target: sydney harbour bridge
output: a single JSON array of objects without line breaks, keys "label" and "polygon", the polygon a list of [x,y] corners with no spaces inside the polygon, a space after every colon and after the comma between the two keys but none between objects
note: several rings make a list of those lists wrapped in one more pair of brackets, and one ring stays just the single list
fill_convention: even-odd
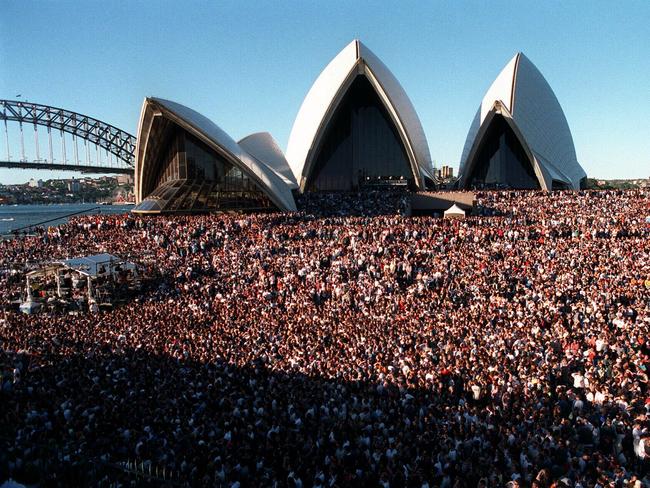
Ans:
[{"label": "sydney harbour bridge", "polygon": [[133,174],[136,138],[127,132],[92,117],[60,108],[23,101],[9,100],[0,100],[0,117],[4,131],[3,140],[0,144],[0,168],[16,168],[78,171],[85,173],[124,174]]}]

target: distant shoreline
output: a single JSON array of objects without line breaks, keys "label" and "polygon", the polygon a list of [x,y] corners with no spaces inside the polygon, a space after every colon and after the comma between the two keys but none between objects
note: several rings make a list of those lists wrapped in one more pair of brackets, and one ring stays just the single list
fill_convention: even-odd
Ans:
[{"label": "distant shoreline", "polygon": [[32,204],[0,204],[0,237],[5,238],[16,238],[16,231],[20,235],[33,233],[33,227],[54,227],[68,222],[71,217],[82,215],[104,215],[128,213],[133,208],[133,204],[119,204],[103,205],[96,203],[65,203],[47,204],[36,203]]}]

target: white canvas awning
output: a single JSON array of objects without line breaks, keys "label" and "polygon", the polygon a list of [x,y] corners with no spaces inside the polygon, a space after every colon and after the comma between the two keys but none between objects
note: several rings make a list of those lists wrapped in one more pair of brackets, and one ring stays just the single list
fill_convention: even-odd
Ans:
[{"label": "white canvas awning", "polygon": [[444,211],[444,218],[465,218],[466,214],[464,210],[460,208],[455,202],[450,208]]},{"label": "white canvas awning", "polygon": [[39,277],[65,269],[74,271],[84,275],[94,278],[115,273],[118,266],[122,269],[131,270],[135,270],[135,265],[117,256],[106,253],[57,261],[54,261],[28,273],[27,277]]}]

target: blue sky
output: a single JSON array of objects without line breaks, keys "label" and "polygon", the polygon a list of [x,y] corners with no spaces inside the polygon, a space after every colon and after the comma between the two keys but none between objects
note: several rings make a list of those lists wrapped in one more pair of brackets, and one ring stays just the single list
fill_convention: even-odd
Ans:
[{"label": "blue sky", "polygon": [[[523,51],[539,68],[554,90],[570,123],[579,160],[590,177],[650,177],[650,3],[646,0],[618,2],[586,1],[438,1],[280,1],[258,2],[232,1],[54,1],[0,0],[0,98],[13,99],[18,93],[29,101],[62,107],[94,116],[135,134],[142,99],[151,95],[171,99],[190,106],[212,119],[235,139],[260,130],[270,131],[284,150],[302,99],[324,66],[353,38],[360,38],[395,73],[416,107],[429,142],[432,158],[439,164],[457,166],[469,124],[484,93],[500,70],[517,51]],[[0,171],[0,183],[27,181],[33,175],[42,178],[65,175],[59,172]]]}]

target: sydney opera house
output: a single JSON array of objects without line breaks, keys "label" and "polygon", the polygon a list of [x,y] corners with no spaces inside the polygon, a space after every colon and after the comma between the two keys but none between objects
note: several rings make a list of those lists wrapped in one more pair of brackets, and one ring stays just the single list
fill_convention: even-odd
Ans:
[{"label": "sydney opera house", "polygon": [[461,158],[459,174],[461,188],[502,188],[554,190],[559,189],[579,189],[586,176],[577,160],[572,136],[564,113],[553,91],[541,73],[523,53],[517,53],[497,77],[486,93],[477,111],[468,133]]},{"label": "sydney opera house", "polygon": [[261,133],[250,135],[237,143],[214,123],[197,112],[177,103],[156,98],[147,98],[142,106],[136,149],[135,188],[137,206],[132,211],[142,213],[194,212],[217,210],[241,210],[262,211],[268,209],[296,211],[292,188],[296,186],[287,163],[277,145],[269,134]]},{"label": "sydney opera house", "polygon": [[[135,182],[136,204],[135,213],[201,212],[219,210],[296,211],[295,195],[303,193],[356,191],[368,188],[424,190],[433,181],[431,157],[425,133],[413,105],[397,79],[375,54],[357,39],[343,49],[322,71],[305,97],[294,122],[285,156],[269,133],[255,133],[237,142],[213,122],[190,108],[164,99],[146,98],[142,107],[137,136]],[[470,128],[462,155],[458,187],[463,188],[499,188],[564,189],[579,188],[585,174],[577,161],[570,130],[559,103],[543,76],[523,54],[517,54],[497,77],[485,96]]]},{"label": "sydney opera house", "polygon": [[400,84],[390,71],[364,44],[356,40],[348,45],[329,63],[316,80],[302,103],[291,132],[287,149],[287,159],[299,186],[301,192],[320,191],[344,191],[355,190],[367,185],[384,184],[403,184],[415,189],[424,189],[425,179],[431,175],[431,160],[426,137],[414,107]]}]

